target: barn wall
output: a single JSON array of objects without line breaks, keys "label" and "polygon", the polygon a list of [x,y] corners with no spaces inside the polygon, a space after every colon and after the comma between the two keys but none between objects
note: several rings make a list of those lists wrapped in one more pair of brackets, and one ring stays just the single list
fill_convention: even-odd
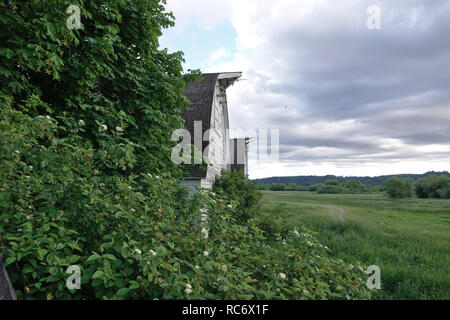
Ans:
[{"label": "barn wall", "polygon": [[211,188],[215,180],[216,175],[220,175],[221,171],[228,168],[229,160],[229,142],[228,131],[229,127],[228,122],[228,116],[226,96],[226,88],[217,81],[213,103],[209,136],[209,143],[208,158],[213,165],[208,167],[206,179],[202,180],[202,187]]}]

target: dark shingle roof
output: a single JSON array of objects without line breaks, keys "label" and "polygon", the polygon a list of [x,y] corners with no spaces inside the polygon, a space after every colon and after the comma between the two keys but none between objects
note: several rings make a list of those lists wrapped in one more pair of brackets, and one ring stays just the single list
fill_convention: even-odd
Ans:
[{"label": "dark shingle roof", "polygon": [[[190,82],[184,93],[185,95],[191,102],[187,110],[183,110],[182,116],[185,121],[186,129],[191,133],[191,139],[194,139],[194,121],[202,121],[202,137],[205,132],[210,129],[212,106],[214,97],[215,87],[220,73],[212,73],[208,74],[202,74],[200,82]],[[187,165],[187,170],[191,177],[202,178],[206,178],[206,170],[191,165]],[[208,145],[209,141],[202,141],[202,153]]]}]

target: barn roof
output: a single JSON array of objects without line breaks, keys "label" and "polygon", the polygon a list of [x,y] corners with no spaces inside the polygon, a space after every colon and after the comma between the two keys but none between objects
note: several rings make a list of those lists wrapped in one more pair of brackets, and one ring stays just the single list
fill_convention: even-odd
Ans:
[{"label": "barn roof", "polygon": [[[241,72],[224,72],[222,73],[205,73],[201,75],[201,80],[198,82],[190,82],[184,93],[186,97],[190,100],[190,103],[187,110],[183,110],[182,116],[185,121],[186,129],[190,132],[192,140],[194,137],[194,121],[202,121],[202,136],[206,131],[210,129],[211,121],[212,108],[216,83],[220,81],[226,88],[235,82],[242,74]],[[187,170],[191,178],[206,178],[207,171],[191,165],[187,165]],[[209,141],[202,141],[202,153],[208,145]]]}]

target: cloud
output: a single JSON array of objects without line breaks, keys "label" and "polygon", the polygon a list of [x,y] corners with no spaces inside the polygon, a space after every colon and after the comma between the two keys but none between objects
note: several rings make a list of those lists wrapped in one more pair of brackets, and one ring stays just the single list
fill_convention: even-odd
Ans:
[{"label": "cloud", "polygon": [[223,46],[215,51],[210,55],[210,61],[213,62],[213,63],[223,59],[224,58],[228,58],[230,55],[229,51],[227,51]]},{"label": "cloud", "polygon": [[[180,6],[195,13],[182,13],[208,28],[214,21],[231,23],[236,32],[236,48],[220,47],[209,59],[216,63],[204,71],[243,71],[244,79],[228,90],[228,97],[231,126],[237,128],[280,128],[280,163],[257,163],[255,159],[250,160],[250,173],[252,177],[304,174],[345,174],[350,172],[373,175],[400,172],[424,172],[428,170],[450,170],[450,64],[450,43],[447,39],[450,28],[450,2],[443,0],[428,1],[424,0],[376,1],[381,10],[382,30],[368,30],[366,24],[367,17],[366,8],[375,3],[371,1],[329,1],[319,0],[301,1],[231,0],[225,3],[221,1],[204,1],[207,5],[199,8],[202,18],[185,2],[178,1]],[[221,60],[225,51],[229,52],[227,59]],[[210,15],[207,20],[202,14]]]}]

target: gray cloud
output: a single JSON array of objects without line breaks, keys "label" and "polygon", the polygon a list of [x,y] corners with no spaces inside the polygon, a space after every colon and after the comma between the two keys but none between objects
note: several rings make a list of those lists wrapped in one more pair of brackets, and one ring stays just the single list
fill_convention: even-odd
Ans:
[{"label": "gray cloud", "polygon": [[[236,89],[236,102],[247,107],[252,126],[280,128],[281,160],[294,162],[311,161],[337,163],[362,163],[376,161],[380,163],[404,160],[429,160],[444,161],[450,159],[450,44],[448,40],[450,29],[450,1],[379,1],[382,11],[382,29],[375,31],[367,30],[365,23],[367,17],[365,10],[373,1],[361,1],[357,6],[351,1],[345,1],[336,9],[333,5],[317,9],[307,20],[269,19],[265,14],[254,18],[265,41],[251,52],[252,66],[245,75],[250,82],[243,90],[253,89],[250,95]],[[234,127],[248,127],[249,118],[242,118],[242,110],[230,110]],[[437,148],[421,148],[428,145],[442,145],[442,151]]]}]

